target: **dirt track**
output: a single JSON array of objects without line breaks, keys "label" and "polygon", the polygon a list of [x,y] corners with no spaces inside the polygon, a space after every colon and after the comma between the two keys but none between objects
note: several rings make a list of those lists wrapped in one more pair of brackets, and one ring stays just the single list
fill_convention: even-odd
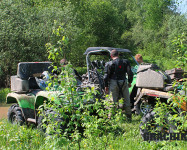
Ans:
[{"label": "dirt track", "polygon": [[7,114],[9,107],[0,107],[0,119],[5,118],[7,118]]}]

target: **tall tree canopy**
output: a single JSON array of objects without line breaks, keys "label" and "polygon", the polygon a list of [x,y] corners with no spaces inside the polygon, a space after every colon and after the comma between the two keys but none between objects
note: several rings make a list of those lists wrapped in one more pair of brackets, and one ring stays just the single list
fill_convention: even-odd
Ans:
[{"label": "tall tree canopy", "polygon": [[12,74],[16,74],[17,63],[21,61],[46,61],[47,59],[46,43],[52,43],[55,47],[60,37],[53,33],[53,29],[62,26],[63,30],[63,36],[67,37],[69,42],[66,48],[63,52],[62,57],[66,57],[70,61],[76,66],[85,66],[85,57],[83,54],[86,48],[92,46],[106,46],[127,48],[131,50],[134,54],[138,52],[142,54],[147,61],[156,63],[165,69],[169,69],[174,67],[173,58],[172,54],[175,48],[171,43],[175,36],[185,33],[186,37],[187,25],[187,17],[176,12],[175,9],[175,4],[173,0],[91,0],[38,0],[1,0],[0,9],[1,16],[0,33],[0,86],[8,86],[9,84],[8,80]]}]

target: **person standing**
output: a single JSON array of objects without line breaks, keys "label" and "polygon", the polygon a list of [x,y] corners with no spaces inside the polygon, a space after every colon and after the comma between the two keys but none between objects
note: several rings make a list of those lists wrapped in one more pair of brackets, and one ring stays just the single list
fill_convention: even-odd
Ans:
[{"label": "person standing", "polygon": [[135,56],[135,60],[136,60],[138,64],[133,67],[132,70],[133,74],[137,74],[137,70],[139,65],[144,63],[143,60],[143,58],[141,54],[136,54]]},{"label": "person standing", "polygon": [[[136,60],[138,64],[133,67],[132,66],[132,71],[134,75],[135,79],[136,78],[138,67],[139,65],[144,63],[143,60],[143,58],[141,54],[136,54],[135,56],[135,60]],[[134,102],[135,102],[134,98],[136,97],[137,90],[136,83],[133,88],[130,96],[131,108],[132,109],[134,109]],[[136,80],[133,80],[133,82],[136,82]]]},{"label": "person standing", "polygon": [[137,54],[136,53],[135,58],[138,63],[139,64],[143,63],[143,58],[141,54]]},{"label": "person standing", "polygon": [[[124,110],[128,120],[131,121],[132,117],[131,116],[131,110],[130,101],[129,92],[128,88],[131,87],[131,83],[133,79],[133,75],[129,61],[125,59],[121,59],[120,60],[119,55],[117,50],[112,50],[110,56],[111,54],[112,61],[107,62],[105,66],[104,73],[105,90],[106,94],[112,93],[112,97],[113,103],[123,110]],[[123,98],[123,104],[121,105],[118,104],[121,98]],[[128,75],[128,79],[127,81],[126,74]]]}]

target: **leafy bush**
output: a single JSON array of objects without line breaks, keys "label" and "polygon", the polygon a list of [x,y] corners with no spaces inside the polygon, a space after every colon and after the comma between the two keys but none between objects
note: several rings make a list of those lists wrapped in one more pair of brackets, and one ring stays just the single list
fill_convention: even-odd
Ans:
[{"label": "leafy bush", "polygon": [[[108,142],[107,138],[112,134],[118,130],[122,131],[119,125],[114,122],[118,121],[122,121],[124,117],[121,110],[108,109],[113,104],[101,97],[97,90],[97,86],[93,85],[88,85],[80,89],[76,86],[77,82],[74,76],[72,66],[70,63],[59,68],[61,72],[57,75],[51,76],[48,82],[48,87],[45,89],[51,91],[56,91],[55,93],[50,95],[50,100],[42,105],[39,110],[40,114],[41,121],[39,123],[40,128],[45,131],[47,135],[51,135],[59,137],[63,137],[66,141],[70,140],[78,144],[80,150],[80,143],[83,138],[88,138],[92,140],[93,146],[96,142],[96,138],[100,138],[102,135],[103,139],[102,141],[107,148],[108,146]],[[62,51],[63,53],[67,45],[64,41],[68,38],[58,32],[53,32],[59,35],[59,41],[56,42],[62,44],[60,45],[54,46],[48,42],[47,46],[49,57],[52,61],[57,63],[60,57],[58,54]],[[57,31],[63,31],[60,25]],[[113,114],[112,117],[108,119],[109,114]],[[53,64],[53,68],[57,69],[58,67]],[[61,35],[63,38],[60,37]]]},{"label": "leafy bush", "polygon": [[55,38],[51,36],[52,31],[52,27],[54,23],[54,19],[59,20],[62,18],[62,14],[59,8],[53,7],[48,7],[44,8],[35,6],[31,7],[29,3],[25,3],[21,1],[7,0],[2,0],[0,6],[1,20],[0,29],[1,27],[0,34],[1,37],[0,40],[0,87],[9,87],[10,83],[10,76],[16,74],[17,66],[18,62],[39,61],[47,61],[47,54],[45,49],[45,45],[50,39]]},{"label": "leafy bush", "polygon": [[87,67],[77,67],[75,68],[80,75],[82,75],[86,73],[87,71]]},{"label": "leafy bush", "polygon": [[[117,130],[106,137],[105,135],[96,138],[93,134],[90,139],[88,138],[83,138],[80,142],[80,148],[85,150],[102,149],[110,149],[108,150],[116,149],[114,150],[129,149],[135,150],[138,149],[173,149],[178,150],[185,149],[187,145],[186,141],[167,141],[153,142],[155,141],[147,142],[142,140],[140,136],[138,127],[140,122],[140,116],[133,116],[133,122],[131,123],[123,122],[123,123],[115,120],[114,124],[119,124],[117,125],[124,130]],[[8,121],[0,119],[0,149],[13,149],[17,150],[24,149],[46,150],[51,149],[79,149],[78,144],[69,140],[64,139],[63,137],[51,136],[46,137],[42,134],[37,129],[24,126],[20,127],[20,126],[10,124]],[[108,145],[104,144],[107,139]],[[117,134],[119,136],[116,136],[116,132]]]},{"label": "leafy bush", "polygon": [[8,88],[4,88],[0,89],[0,103],[5,103],[6,101],[6,97],[7,95],[10,91],[10,89]]}]

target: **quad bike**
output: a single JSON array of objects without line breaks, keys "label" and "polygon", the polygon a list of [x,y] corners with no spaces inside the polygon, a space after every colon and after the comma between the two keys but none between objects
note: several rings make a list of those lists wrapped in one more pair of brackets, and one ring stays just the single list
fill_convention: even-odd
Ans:
[{"label": "quad bike", "polygon": [[134,109],[136,114],[141,114],[141,115],[145,114],[151,110],[154,106],[156,103],[156,98],[160,98],[163,101],[167,101],[167,99],[171,97],[170,91],[174,91],[174,88],[171,83],[171,79],[169,75],[164,72],[165,71],[160,70],[158,66],[154,64],[142,64],[144,65],[139,65],[137,72],[136,86],[137,88],[136,97],[134,98],[135,102],[134,105]]},{"label": "quad bike", "polygon": [[[61,91],[55,90],[54,89],[50,90],[49,91],[45,90],[46,84],[44,83],[48,80],[45,80],[49,74],[53,74],[53,70],[52,63],[50,62],[22,62],[18,64],[17,73],[17,75],[11,76],[11,91],[12,92],[7,95],[6,100],[7,104],[9,104],[13,103],[11,107],[9,108],[8,113],[8,120],[13,124],[17,124],[21,125],[26,124],[31,124],[31,123],[41,128],[43,116],[39,114],[39,107],[43,105],[44,103],[48,103],[51,99],[51,97],[56,97],[57,95],[59,99],[54,99],[54,103],[58,105],[63,107],[64,104],[68,102],[64,100],[64,95]],[[55,121],[63,121],[63,119],[59,117],[58,113],[54,111],[51,109],[46,109],[48,110],[44,110],[44,115],[49,115],[56,116]],[[85,100],[84,103],[92,103],[95,101],[91,100],[89,102]],[[62,98],[64,103],[63,104],[58,101]],[[82,95],[82,91],[78,91],[80,95],[81,93]],[[43,79],[42,76],[46,77]],[[48,72],[48,73],[47,75],[46,72]]]},{"label": "quad bike", "polygon": [[[172,79],[173,80],[177,78],[173,78],[173,74],[171,77],[167,74],[166,73],[161,71],[158,67],[151,64],[143,64],[145,65],[140,65],[137,71],[137,81],[136,79],[137,94],[135,98],[135,111],[137,114],[141,114],[143,115],[141,124],[140,125],[140,133],[144,140],[146,140],[146,135],[152,130],[157,130],[157,132],[164,133],[172,133],[177,129],[177,125],[176,124],[180,125],[180,122],[176,121],[171,121],[167,118],[172,115],[183,115],[185,122],[186,118],[185,116],[187,109],[187,105],[186,100],[184,100],[180,105],[177,101],[177,107],[173,107],[173,105],[171,109],[170,108],[164,117],[164,122],[162,123],[166,125],[162,126],[158,125],[160,124],[156,124],[155,118],[158,118],[160,112],[155,112],[154,108],[156,104],[158,98],[162,104],[163,103],[164,103],[168,105],[168,99],[170,99],[169,105],[170,104],[177,98],[174,94],[184,95],[182,97],[186,99],[186,97],[185,88],[184,91],[181,88],[181,84],[179,83],[174,86],[171,83]],[[183,74],[182,70],[180,73]],[[179,76],[182,77],[182,75]],[[180,79],[179,77],[178,80]],[[187,131],[182,131],[185,132]]]},{"label": "quad bike", "polygon": [[6,102],[9,104],[13,103],[13,105],[9,108],[8,113],[8,119],[12,124],[16,123],[21,125],[25,123],[32,123],[37,124],[38,118],[38,114],[37,110],[39,107],[41,105],[46,101],[49,99],[50,94],[52,94],[52,92],[45,91],[40,88],[35,79],[36,77],[40,77],[43,72],[46,71],[52,72],[52,68],[50,68],[51,64],[51,62],[22,62],[18,64],[17,73],[17,75],[11,76],[11,90],[12,92],[8,94],[6,98]]}]

